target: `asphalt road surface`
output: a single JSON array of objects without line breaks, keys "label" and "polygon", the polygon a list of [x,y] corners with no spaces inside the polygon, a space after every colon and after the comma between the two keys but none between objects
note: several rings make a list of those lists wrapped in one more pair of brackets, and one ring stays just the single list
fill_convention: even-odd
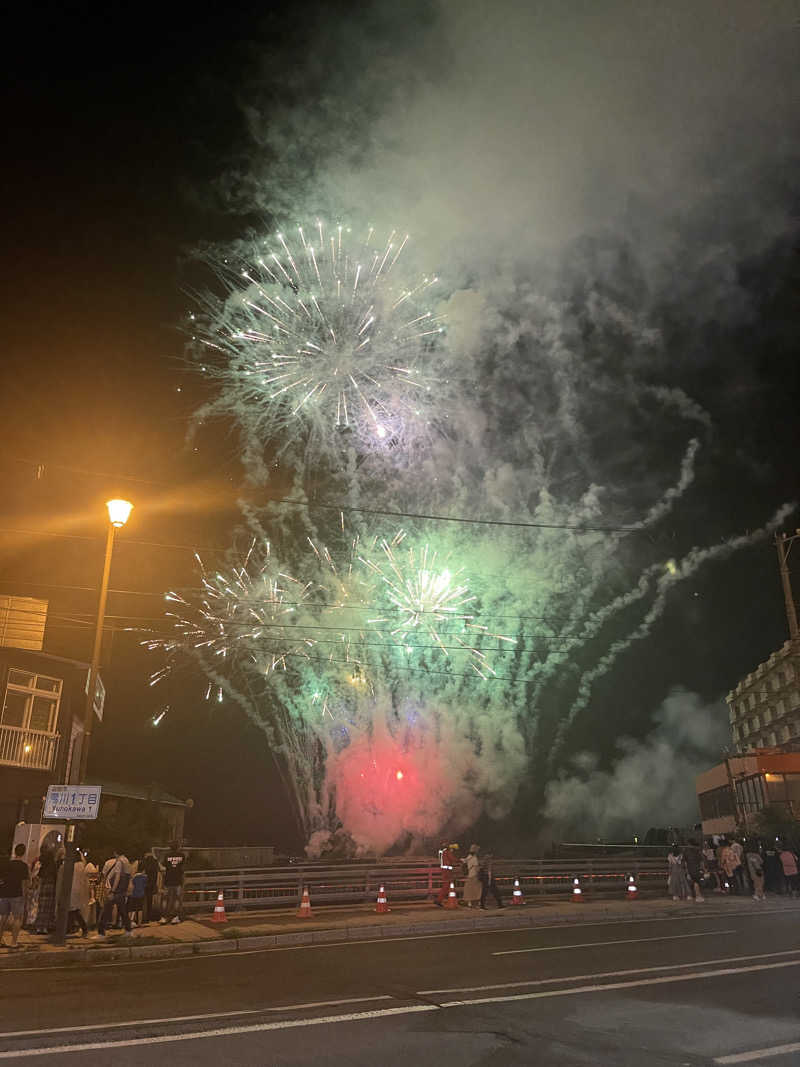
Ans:
[{"label": "asphalt road surface", "polygon": [[260,1065],[335,1065],[339,1067],[425,1067],[429,1064],[480,1065],[635,1065],[800,1064],[800,909],[742,902],[713,917],[691,904],[673,918],[391,938],[339,944],[296,946],[188,958],[0,971],[0,1060],[49,1065],[91,1064],[95,1067],[139,1067],[143,1064]]}]

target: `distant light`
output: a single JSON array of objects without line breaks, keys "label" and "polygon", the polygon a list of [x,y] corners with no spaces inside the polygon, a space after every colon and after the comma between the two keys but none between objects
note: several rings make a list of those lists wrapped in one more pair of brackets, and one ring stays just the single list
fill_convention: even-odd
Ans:
[{"label": "distant light", "polygon": [[675,559],[670,559],[666,562],[665,567],[670,575],[677,575],[677,567]]},{"label": "distant light", "polygon": [[113,526],[119,528],[126,524],[133,508],[133,504],[127,500],[119,499],[113,499],[106,502],[110,521]]},{"label": "distant light", "polygon": [[377,436],[382,439],[386,437],[387,433],[386,428],[379,424],[376,429]]},{"label": "distant light", "polygon": [[404,777],[402,770],[397,770],[395,778],[399,781],[401,781]]},{"label": "distant light", "polygon": [[24,751],[26,754],[31,752],[32,748],[32,744],[26,744],[24,747]]}]

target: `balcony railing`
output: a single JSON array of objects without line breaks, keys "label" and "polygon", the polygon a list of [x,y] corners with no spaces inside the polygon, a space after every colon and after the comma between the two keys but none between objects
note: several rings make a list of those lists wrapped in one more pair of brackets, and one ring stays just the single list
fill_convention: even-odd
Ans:
[{"label": "balcony railing", "polygon": [[55,762],[59,738],[58,734],[2,724],[0,728],[0,764],[10,765],[39,770],[52,770]]}]

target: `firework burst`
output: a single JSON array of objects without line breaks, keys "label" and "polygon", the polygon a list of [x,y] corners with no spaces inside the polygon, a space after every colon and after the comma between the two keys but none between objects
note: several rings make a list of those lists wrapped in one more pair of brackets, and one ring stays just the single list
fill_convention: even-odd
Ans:
[{"label": "firework burst", "polygon": [[375,581],[379,599],[383,600],[387,610],[369,619],[368,624],[375,627],[388,625],[390,636],[407,655],[431,648],[449,657],[451,651],[467,653],[473,670],[483,678],[495,672],[489,660],[499,641],[513,643],[513,638],[489,632],[489,628],[475,621],[474,608],[476,598],[460,579],[460,571],[452,572],[445,561],[439,561],[437,552],[426,544],[420,549],[402,546],[407,534],[400,529],[390,541],[380,540],[377,554],[358,556],[368,575]]},{"label": "firework burst", "polygon": [[237,270],[227,260],[214,265],[230,292],[226,301],[207,298],[204,313],[194,322],[201,368],[221,383],[218,397],[206,411],[234,414],[250,437],[262,446],[270,441],[306,442],[315,453],[342,449],[341,435],[349,433],[360,451],[387,451],[427,435],[433,422],[433,403],[442,404],[430,367],[444,327],[426,302],[437,277],[410,278],[401,258],[408,239],[392,233],[384,243],[376,242],[372,228],[362,240],[340,225],[330,231],[319,221],[312,229],[298,228],[294,241],[281,234],[250,247],[245,264]]},{"label": "firework burst", "polygon": [[[167,654],[168,664],[151,676],[151,684],[160,681],[172,670],[175,658],[191,653],[217,676],[233,677],[239,670],[254,670],[263,675],[287,667],[287,657],[306,654],[315,642],[296,622],[298,609],[309,597],[314,583],[303,583],[285,573],[273,557],[269,541],[260,545],[254,540],[241,564],[221,571],[207,572],[200,557],[196,556],[201,574],[201,587],[191,593],[170,592],[165,597],[176,609],[165,613],[174,627],[174,634],[166,638],[148,639],[144,644],[151,649],[160,649]],[[214,687],[209,684],[207,698]]]}]

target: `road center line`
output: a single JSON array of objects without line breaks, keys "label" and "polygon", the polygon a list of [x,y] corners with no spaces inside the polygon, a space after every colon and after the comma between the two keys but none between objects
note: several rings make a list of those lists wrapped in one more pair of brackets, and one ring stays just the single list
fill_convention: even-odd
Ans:
[{"label": "road center line", "polygon": [[628,976],[638,974],[659,973],[667,971],[765,959],[772,959],[800,954],[800,948],[791,950],[713,959],[669,965],[664,965],[608,972],[599,972],[588,974],[513,982],[500,983],[471,987],[459,987],[439,989],[432,989],[417,991],[417,996],[439,995],[509,989],[558,984],[604,978]]},{"label": "road center line", "polygon": [[772,1047],[719,1057],[712,1060],[716,1064],[732,1064],[745,1063],[772,1057],[786,1055],[790,1053],[800,1051],[800,1042]]},{"label": "road center line", "polygon": [[377,1009],[369,1011],[219,1028],[179,1034],[55,1046],[27,1048],[0,1052],[0,1059],[7,1059],[150,1045],[171,1043],[220,1037],[227,1037],[320,1025],[361,1021],[485,1004],[513,1002],[593,993],[682,982],[796,966],[800,966],[800,959],[774,963],[651,978],[625,982],[600,984],[519,994],[450,1001],[437,1004],[411,1005]]},{"label": "road center line", "polygon": [[505,956],[515,954],[537,953],[596,947],[653,942],[713,936],[736,933],[739,931],[732,929],[725,929],[713,931],[661,936],[657,937],[624,939],[599,942],[580,943],[497,951],[493,952],[492,956]]},{"label": "road center line", "polygon": [[258,1014],[286,1012],[324,1007],[333,1007],[347,1004],[377,1002],[395,999],[392,995],[354,997],[343,999],[250,1009],[188,1015],[132,1020],[121,1022],[90,1024],[83,1025],[12,1031],[0,1031],[0,1041],[13,1037],[38,1036],[61,1033],[72,1033],[110,1030],[138,1026],[158,1025],[237,1017]]},{"label": "road center line", "polygon": [[440,1010],[438,1005],[409,1005],[400,1007],[380,1009],[369,1011],[274,1022],[191,1032],[169,1036],[161,1035],[153,1037],[124,1039],[107,1042],[96,1042],[68,1045],[30,1048],[0,1052],[0,1059],[62,1054],[72,1052],[82,1052],[145,1045],[162,1044],[219,1037],[227,1037],[261,1032],[337,1023],[360,1021],[389,1016],[427,1012]]},{"label": "road center line", "polygon": [[559,996],[593,993],[623,989],[675,983],[796,966],[800,966],[800,959],[738,968],[729,968],[678,975],[664,976],[625,982],[610,983],[493,997],[443,1002],[440,1007],[444,1009],[458,1007],[549,998]]}]

